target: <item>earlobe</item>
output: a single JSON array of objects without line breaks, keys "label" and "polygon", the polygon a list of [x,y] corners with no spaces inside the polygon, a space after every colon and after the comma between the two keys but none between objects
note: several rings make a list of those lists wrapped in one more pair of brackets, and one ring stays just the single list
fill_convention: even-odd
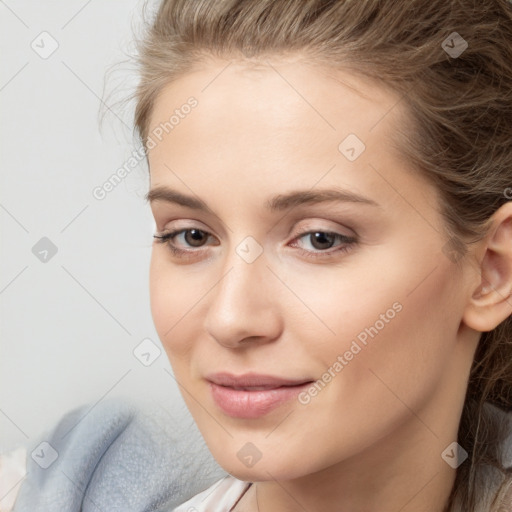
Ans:
[{"label": "earlobe", "polygon": [[463,318],[464,323],[473,329],[482,332],[491,331],[512,313],[512,202],[508,202],[498,209],[493,216],[492,223],[487,236],[481,243],[481,248],[484,253],[478,269],[470,270],[480,272],[476,287],[472,290]]}]

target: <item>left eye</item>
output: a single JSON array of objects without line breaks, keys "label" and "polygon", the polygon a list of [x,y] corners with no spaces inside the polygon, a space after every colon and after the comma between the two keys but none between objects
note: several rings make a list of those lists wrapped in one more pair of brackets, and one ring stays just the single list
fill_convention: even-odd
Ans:
[{"label": "left eye", "polygon": [[312,231],[305,233],[295,239],[298,240],[304,238],[309,237],[312,247],[316,250],[322,251],[323,250],[332,248],[332,247],[336,239],[343,241],[341,242],[349,243],[353,240],[350,238],[340,234],[332,232],[320,231]]}]

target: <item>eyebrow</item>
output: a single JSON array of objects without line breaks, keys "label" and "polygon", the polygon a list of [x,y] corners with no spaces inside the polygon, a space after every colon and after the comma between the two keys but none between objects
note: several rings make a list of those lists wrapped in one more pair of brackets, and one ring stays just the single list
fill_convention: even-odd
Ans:
[{"label": "eyebrow", "polygon": [[[342,202],[357,203],[379,207],[380,205],[373,200],[350,191],[336,188],[332,189],[302,190],[292,191],[285,194],[280,194],[273,197],[266,201],[265,208],[271,212],[277,212],[281,211],[304,204],[312,204],[337,201]],[[213,213],[206,203],[199,198],[187,195],[165,186],[156,186],[145,195],[145,199],[151,203],[154,201],[161,201],[178,204],[196,210]]]}]

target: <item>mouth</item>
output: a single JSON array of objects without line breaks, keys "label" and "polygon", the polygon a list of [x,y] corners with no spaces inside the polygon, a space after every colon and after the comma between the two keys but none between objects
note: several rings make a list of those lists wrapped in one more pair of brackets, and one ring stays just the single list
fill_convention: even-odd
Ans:
[{"label": "mouth", "polygon": [[257,391],[273,389],[277,389],[281,387],[295,387],[292,385],[287,385],[285,386],[258,386],[246,387],[226,386],[222,386],[224,387],[228,387],[235,390],[242,391]]},{"label": "mouth", "polygon": [[303,384],[307,382],[312,382],[312,379],[306,378],[289,379],[276,376],[253,373],[248,373],[238,376],[225,372],[221,372],[217,373],[213,373],[206,377],[207,380],[215,384],[227,387],[243,389],[244,390],[253,389],[258,390],[258,388],[263,390],[276,388],[284,386],[295,386]]},{"label": "mouth", "polygon": [[248,374],[237,376],[225,373],[218,373],[207,377],[210,387],[213,400],[217,406],[228,416],[244,419],[253,419],[258,418],[283,405],[294,398],[314,381],[310,379],[285,379],[273,376],[257,374]]}]

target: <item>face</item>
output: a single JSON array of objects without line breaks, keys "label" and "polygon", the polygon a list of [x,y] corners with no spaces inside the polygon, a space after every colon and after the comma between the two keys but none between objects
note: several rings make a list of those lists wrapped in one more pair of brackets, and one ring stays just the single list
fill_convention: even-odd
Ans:
[{"label": "face", "polygon": [[[173,235],[154,243],[150,271],[151,305],[154,322],[185,400],[212,454],[226,471],[244,480],[293,479],[328,468],[403,436],[420,442],[440,428],[439,407],[458,408],[446,395],[447,388],[455,389],[471,358],[456,342],[463,308],[462,276],[443,250],[445,239],[435,190],[401,160],[390,141],[407,120],[397,96],[348,72],[321,70],[303,62],[276,60],[258,66],[214,60],[165,87],[154,106],[149,126],[150,148],[151,205],[158,235]],[[422,417],[424,425],[411,414],[411,409]]]}]

